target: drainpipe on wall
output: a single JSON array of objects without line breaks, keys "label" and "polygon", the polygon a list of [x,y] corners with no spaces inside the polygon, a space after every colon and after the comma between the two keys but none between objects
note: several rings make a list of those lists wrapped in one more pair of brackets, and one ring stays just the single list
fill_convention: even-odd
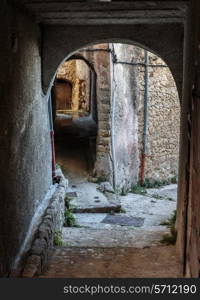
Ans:
[{"label": "drainpipe on wall", "polygon": [[50,125],[50,135],[51,141],[52,157],[52,176],[54,179],[55,175],[56,167],[55,152],[54,135],[53,123],[52,108],[52,104],[51,91],[50,94],[48,102],[49,119]]},{"label": "drainpipe on wall", "polygon": [[145,168],[147,149],[147,140],[148,122],[148,107],[149,89],[149,58],[148,51],[145,50],[145,82],[144,101],[144,119],[143,138],[143,147],[141,155],[141,164],[140,177],[140,181],[141,185],[144,185],[145,181]]},{"label": "drainpipe on wall", "polygon": [[[112,43],[112,48],[110,57],[111,77],[111,85],[110,83],[111,91],[111,108],[112,106],[111,121],[111,158],[113,170],[113,187],[116,192],[117,182],[116,163],[115,150],[115,92],[116,86],[115,75],[115,71],[114,67],[115,61],[114,50],[114,46]],[[110,47],[111,47],[110,43],[109,46]]]}]

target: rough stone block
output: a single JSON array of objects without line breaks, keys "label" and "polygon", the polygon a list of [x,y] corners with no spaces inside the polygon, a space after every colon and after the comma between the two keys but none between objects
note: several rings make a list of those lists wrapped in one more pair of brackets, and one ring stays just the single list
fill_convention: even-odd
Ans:
[{"label": "rough stone block", "polygon": [[32,255],[28,257],[26,265],[22,274],[22,277],[26,277],[28,278],[33,277],[37,274],[40,274],[41,270],[41,257],[36,255]]},{"label": "rough stone block", "polygon": [[39,256],[44,254],[47,248],[47,243],[45,239],[43,239],[37,238],[35,241],[31,250],[31,254],[39,255]]},{"label": "rough stone block", "polygon": [[31,278],[35,276],[38,270],[36,265],[32,264],[27,264],[25,267],[25,268],[22,275],[23,278]]}]

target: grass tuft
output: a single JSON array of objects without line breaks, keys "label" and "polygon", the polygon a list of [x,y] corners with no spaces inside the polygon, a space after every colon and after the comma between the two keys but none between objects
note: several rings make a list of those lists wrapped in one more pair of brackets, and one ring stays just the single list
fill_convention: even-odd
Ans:
[{"label": "grass tuft", "polygon": [[78,225],[74,216],[71,210],[70,211],[69,209],[65,211],[65,221],[63,225],[65,226],[63,227],[79,227],[79,225]]},{"label": "grass tuft", "polygon": [[65,198],[65,208],[66,206],[65,215],[65,220],[63,226],[66,227],[80,227],[77,223],[75,218],[73,214],[73,209],[76,207],[70,202],[75,198],[66,195]]},{"label": "grass tuft", "polygon": [[63,245],[62,236],[62,232],[60,231],[56,231],[54,235],[54,245],[57,246],[62,246]]},{"label": "grass tuft", "polygon": [[163,222],[159,225],[164,225],[168,227],[170,230],[170,234],[166,234],[164,235],[162,241],[161,239],[161,243],[169,245],[172,244],[174,245],[176,242],[177,236],[177,232],[175,227],[176,219],[176,212],[175,210],[171,218],[166,221]]},{"label": "grass tuft", "polygon": [[135,186],[134,184],[131,188],[130,192],[133,193],[138,194],[145,195],[147,192],[146,188],[145,188],[142,186],[136,184]]}]

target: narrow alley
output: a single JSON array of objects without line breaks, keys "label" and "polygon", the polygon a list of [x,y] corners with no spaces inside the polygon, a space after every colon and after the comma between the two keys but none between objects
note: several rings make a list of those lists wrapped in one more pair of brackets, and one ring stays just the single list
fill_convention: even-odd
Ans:
[{"label": "narrow alley", "polygon": [[1,5],[0,58],[0,199],[0,277],[9,279],[16,278],[126,278],[200,278],[200,158],[200,101],[200,50],[200,2],[196,0],[177,1],[119,0],[58,0],[2,0]]},{"label": "narrow alley", "polygon": [[[47,269],[43,271],[40,277],[141,277],[179,277],[181,273],[176,251],[172,243],[165,241],[166,236],[170,239],[176,236],[171,236],[170,219],[175,218],[177,205],[177,184],[170,184],[177,176],[179,103],[175,85],[168,69],[164,62],[154,55],[146,52],[139,48],[128,45],[106,44],[100,44],[88,49],[79,50],[79,56],[83,54],[84,60],[69,60],[59,67],[52,92],[52,106],[53,110],[56,168],[62,172],[68,183],[65,198],[65,214],[64,227],[55,236],[55,248],[50,250],[48,260]],[[142,110],[135,107],[143,107],[142,94],[143,86],[151,91],[146,94],[145,99],[149,98],[148,111],[149,117],[147,133],[149,136],[148,147],[152,150],[140,161],[139,154],[144,144],[141,134],[146,124],[142,125]],[[110,63],[110,58],[117,60],[117,54],[124,61],[145,59],[146,67],[142,69],[123,65],[118,71],[114,61]],[[117,87],[114,98],[110,97],[112,82],[108,71],[113,68],[116,73],[113,80]],[[98,90],[94,89],[90,70],[91,62],[93,62],[93,72],[97,72],[96,85]],[[159,86],[162,82],[162,90],[155,93]],[[145,179],[143,188],[138,182]],[[101,114],[103,104],[107,109]],[[177,122],[177,132],[172,128]],[[163,142],[158,144],[158,135]],[[162,114],[162,120],[159,116],[157,109]],[[123,92],[120,85],[124,81]],[[170,120],[168,114],[170,108],[171,112]],[[145,187],[149,179],[150,186]],[[28,276],[25,270],[23,277]],[[131,100],[135,106],[131,108]],[[114,114],[114,118],[110,118],[110,114]],[[146,69],[153,65],[152,70]],[[128,105],[130,110],[127,116]],[[126,74],[123,80],[122,74]],[[156,137],[152,134],[156,131]],[[141,171],[145,174],[140,176]],[[126,132],[128,124],[128,135]]]},{"label": "narrow alley", "polygon": [[115,194],[113,189],[109,182],[102,182],[101,178],[93,178],[92,173],[94,167],[91,163],[92,151],[90,141],[91,137],[95,139],[96,131],[95,122],[88,117],[68,113],[68,115],[62,114],[57,114],[55,120],[55,144],[57,168],[61,168],[64,175],[69,180],[65,198],[67,219],[72,222],[64,225],[60,237],[60,246],[56,246],[50,250],[48,266],[39,278],[60,277],[112,277],[180,277],[180,267],[174,245],[162,244],[163,236],[170,233],[165,223],[173,214],[176,209],[177,191],[177,185],[173,184],[158,188],[150,188],[133,191],[125,195]]}]

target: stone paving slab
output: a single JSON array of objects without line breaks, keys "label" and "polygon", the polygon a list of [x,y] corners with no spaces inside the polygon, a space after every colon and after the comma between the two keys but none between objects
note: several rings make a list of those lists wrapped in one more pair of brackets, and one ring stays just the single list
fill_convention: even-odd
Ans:
[{"label": "stone paving slab", "polygon": [[147,189],[147,194],[152,195],[157,195],[161,197],[165,198],[172,201],[176,201],[177,199],[177,184],[169,184],[171,185],[164,186],[160,188],[153,188]]},{"label": "stone paving slab", "polygon": [[156,228],[152,227],[147,230],[143,230],[139,228],[133,228],[135,227],[121,229],[117,227],[108,226],[107,230],[104,228],[99,229],[97,228],[81,228],[69,227],[63,228],[62,237],[64,245],[71,247],[128,247],[143,248],[145,247],[159,244],[163,237],[163,234],[169,233],[169,231],[165,226],[160,226]]},{"label": "stone paving slab", "polygon": [[145,218],[143,228],[147,228],[150,226],[158,226],[164,221],[165,221],[170,218],[173,213],[176,209],[177,203],[176,205],[176,201],[172,201],[165,198],[160,199],[156,198],[150,197],[147,195],[142,195],[130,193],[128,195],[120,197],[121,206],[125,211],[127,216],[131,216]]},{"label": "stone paving slab", "polygon": [[79,184],[70,186],[69,190],[68,188],[68,193],[74,193],[74,191],[77,195],[71,202],[71,203],[74,207],[73,212],[78,213],[96,213],[94,212],[103,213],[107,213],[113,211],[119,211],[121,206],[119,200],[118,200],[116,195],[114,194],[111,195],[111,198],[108,197],[108,193],[105,194],[101,192],[97,189],[98,185],[93,183],[88,182],[84,182]]},{"label": "stone paving slab", "polygon": [[144,223],[144,218],[128,216],[120,215],[107,215],[102,221],[102,223],[111,224],[115,224],[123,226],[128,226],[141,227]]},{"label": "stone paving slab", "polygon": [[[170,218],[176,208],[176,201],[171,201],[165,198],[163,199],[157,199],[150,197],[147,195],[142,195],[129,193],[128,195],[120,197],[121,208],[123,209],[124,213],[115,213],[116,216],[125,217],[123,216],[129,217],[133,217],[137,218],[139,217],[144,219],[144,223],[142,224],[142,228],[146,230],[149,228],[154,227],[155,230],[159,229],[160,224]],[[108,215],[104,213],[76,213],[74,215],[77,222],[80,226],[92,228],[105,229],[112,227],[116,229],[121,226],[116,224],[114,225],[102,223],[103,219]]]}]

